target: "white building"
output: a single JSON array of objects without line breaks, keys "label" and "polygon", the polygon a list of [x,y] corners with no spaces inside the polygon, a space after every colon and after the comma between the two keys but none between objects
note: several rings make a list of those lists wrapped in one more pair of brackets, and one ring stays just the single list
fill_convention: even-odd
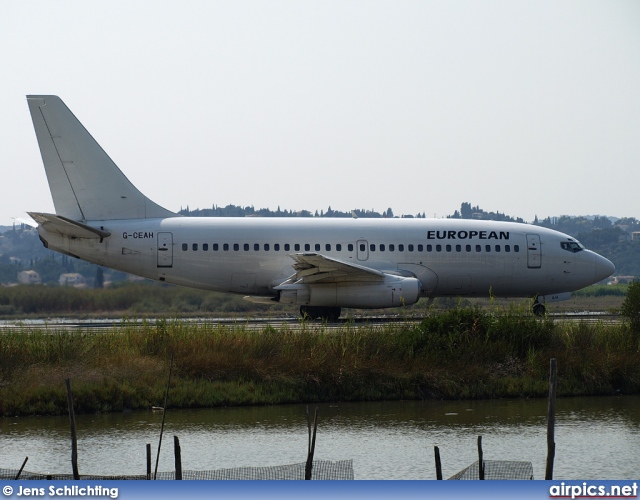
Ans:
[{"label": "white building", "polygon": [[37,272],[33,270],[28,270],[19,272],[17,277],[20,284],[26,284],[30,285],[37,284],[41,284],[41,278]]},{"label": "white building", "polygon": [[75,286],[73,287],[83,286],[86,284],[86,280],[81,274],[77,273],[66,273],[60,275],[59,282],[60,286]]}]

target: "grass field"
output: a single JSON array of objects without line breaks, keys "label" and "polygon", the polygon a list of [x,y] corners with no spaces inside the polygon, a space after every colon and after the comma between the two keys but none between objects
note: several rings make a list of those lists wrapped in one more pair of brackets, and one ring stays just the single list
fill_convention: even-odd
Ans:
[{"label": "grass field", "polygon": [[[276,304],[267,306],[248,302],[238,295],[209,292],[147,282],[139,282],[101,289],[79,289],[71,287],[27,286],[0,287],[0,319],[44,318],[53,316],[119,318],[124,316],[137,317],[161,317],[171,318],[196,316],[203,317],[213,317],[298,316],[298,307]],[[463,298],[438,298],[431,303],[424,299],[409,307],[374,310],[347,309],[343,311],[343,317],[369,315],[416,316],[462,307],[477,307],[487,310],[498,306],[503,308],[516,307],[530,307],[532,299]],[[573,294],[571,300],[547,304],[547,309],[549,313],[585,311],[617,312],[626,296],[627,285],[593,285]]]},{"label": "grass field", "polygon": [[257,330],[242,326],[196,325],[178,320],[159,320],[138,326],[126,323],[98,334],[79,331],[12,331],[0,335],[0,411],[1,415],[58,414],[67,412],[64,379],[71,378],[76,412],[120,411],[162,405],[171,356],[175,360],[168,407],[179,408],[333,401],[463,398],[543,397],[547,393],[549,358],[558,359],[559,395],[586,395],[640,392],[640,334],[624,322],[620,324],[555,322],[530,315],[525,303],[505,306],[494,303],[487,307],[458,307],[438,312],[433,311],[419,323],[400,322],[383,326],[349,323],[331,329],[320,323],[302,323],[295,328],[285,325]]}]

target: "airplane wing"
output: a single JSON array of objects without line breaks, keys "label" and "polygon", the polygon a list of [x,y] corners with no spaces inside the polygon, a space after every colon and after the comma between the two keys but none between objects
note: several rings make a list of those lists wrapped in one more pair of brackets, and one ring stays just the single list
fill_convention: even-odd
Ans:
[{"label": "airplane wing", "polygon": [[293,267],[296,273],[280,285],[291,284],[331,283],[342,282],[384,282],[386,274],[374,269],[356,264],[341,261],[319,254],[311,253],[289,255],[295,260]]}]

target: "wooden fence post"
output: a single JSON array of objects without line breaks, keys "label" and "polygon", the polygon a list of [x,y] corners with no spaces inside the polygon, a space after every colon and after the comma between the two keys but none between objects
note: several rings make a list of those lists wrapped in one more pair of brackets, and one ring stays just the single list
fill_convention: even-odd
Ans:
[{"label": "wooden fence post", "polygon": [[161,447],[163,433],[167,408],[168,395],[170,384],[172,372],[173,360],[173,353],[171,356],[169,373],[167,386],[166,389],[164,401],[162,421],[158,447],[153,480],[156,480],[158,466],[159,458]]},{"label": "wooden fence post", "polygon": [[14,480],[18,480],[28,460],[28,455],[23,462],[23,463],[15,477]]},{"label": "wooden fence post", "polygon": [[146,450],[147,470],[146,479],[151,481],[151,444],[147,443],[149,444],[146,444]]},{"label": "wooden fence post", "polygon": [[478,460],[479,476],[479,480],[484,480],[485,478],[485,470],[483,457],[482,442],[482,436],[478,436],[477,442],[479,459]]},{"label": "wooden fence post", "polygon": [[174,447],[175,469],[175,480],[182,480],[182,471],[181,454],[181,450],[178,436],[174,436]]},{"label": "wooden fence post", "polygon": [[551,358],[550,363],[549,391],[548,404],[547,446],[547,460],[546,465],[545,480],[553,480],[553,470],[555,454],[555,442],[554,438],[555,418],[556,395],[557,389],[557,362],[555,358]]},{"label": "wooden fence post", "polygon": [[314,456],[316,436],[317,426],[318,409],[316,406],[315,413],[313,432],[313,435],[311,432],[311,420],[310,415],[309,408],[307,405],[308,434],[309,432],[308,452],[307,459],[305,467],[305,480],[311,480],[312,476],[313,456]]},{"label": "wooden fence post", "polygon": [[438,446],[434,446],[435,459],[436,471],[437,480],[441,480],[443,479],[442,472],[441,460]]},{"label": "wooden fence post", "polygon": [[74,411],[72,394],[70,382],[70,379],[65,379],[65,384],[67,392],[68,407],[70,422],[71,431],[72,449],[72,456],[71,460],[74,480],[79,480],[78,462],[77,451],[77,441],[75,417]]}]

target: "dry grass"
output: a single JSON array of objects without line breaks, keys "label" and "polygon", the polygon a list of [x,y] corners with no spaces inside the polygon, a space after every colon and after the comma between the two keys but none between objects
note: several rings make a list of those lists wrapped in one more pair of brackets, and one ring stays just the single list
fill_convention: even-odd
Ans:
[{"label": "dry grass", "polygon": [[122,325],[102,333],[72,332],[14,332],[0,335],[0,414],[66,413],[63,378],[72,378],[76,410],[83,412],[106,411],[148,407],[162,402],[171,355],[175,360],[170,397],[170,407],[203,407],[219,405],[271,404],[295,402],[435,398],[472,398],[542,396],[546,395],[549,358],[556,357],[559,364],[559,394],[596,394],[640,392],[640,335],[626,324],[613,325],[578,323],[559,324],[532,316],[518,307],[503,309],[495,306],[491,309],[459,308],[432,314],[419,324],[399,324],[381,327],[347,323],[334,330],[317,323],[302,323],[298,329],[286,325],[255,330],[239,326],[197,325],[176,320]]}]

